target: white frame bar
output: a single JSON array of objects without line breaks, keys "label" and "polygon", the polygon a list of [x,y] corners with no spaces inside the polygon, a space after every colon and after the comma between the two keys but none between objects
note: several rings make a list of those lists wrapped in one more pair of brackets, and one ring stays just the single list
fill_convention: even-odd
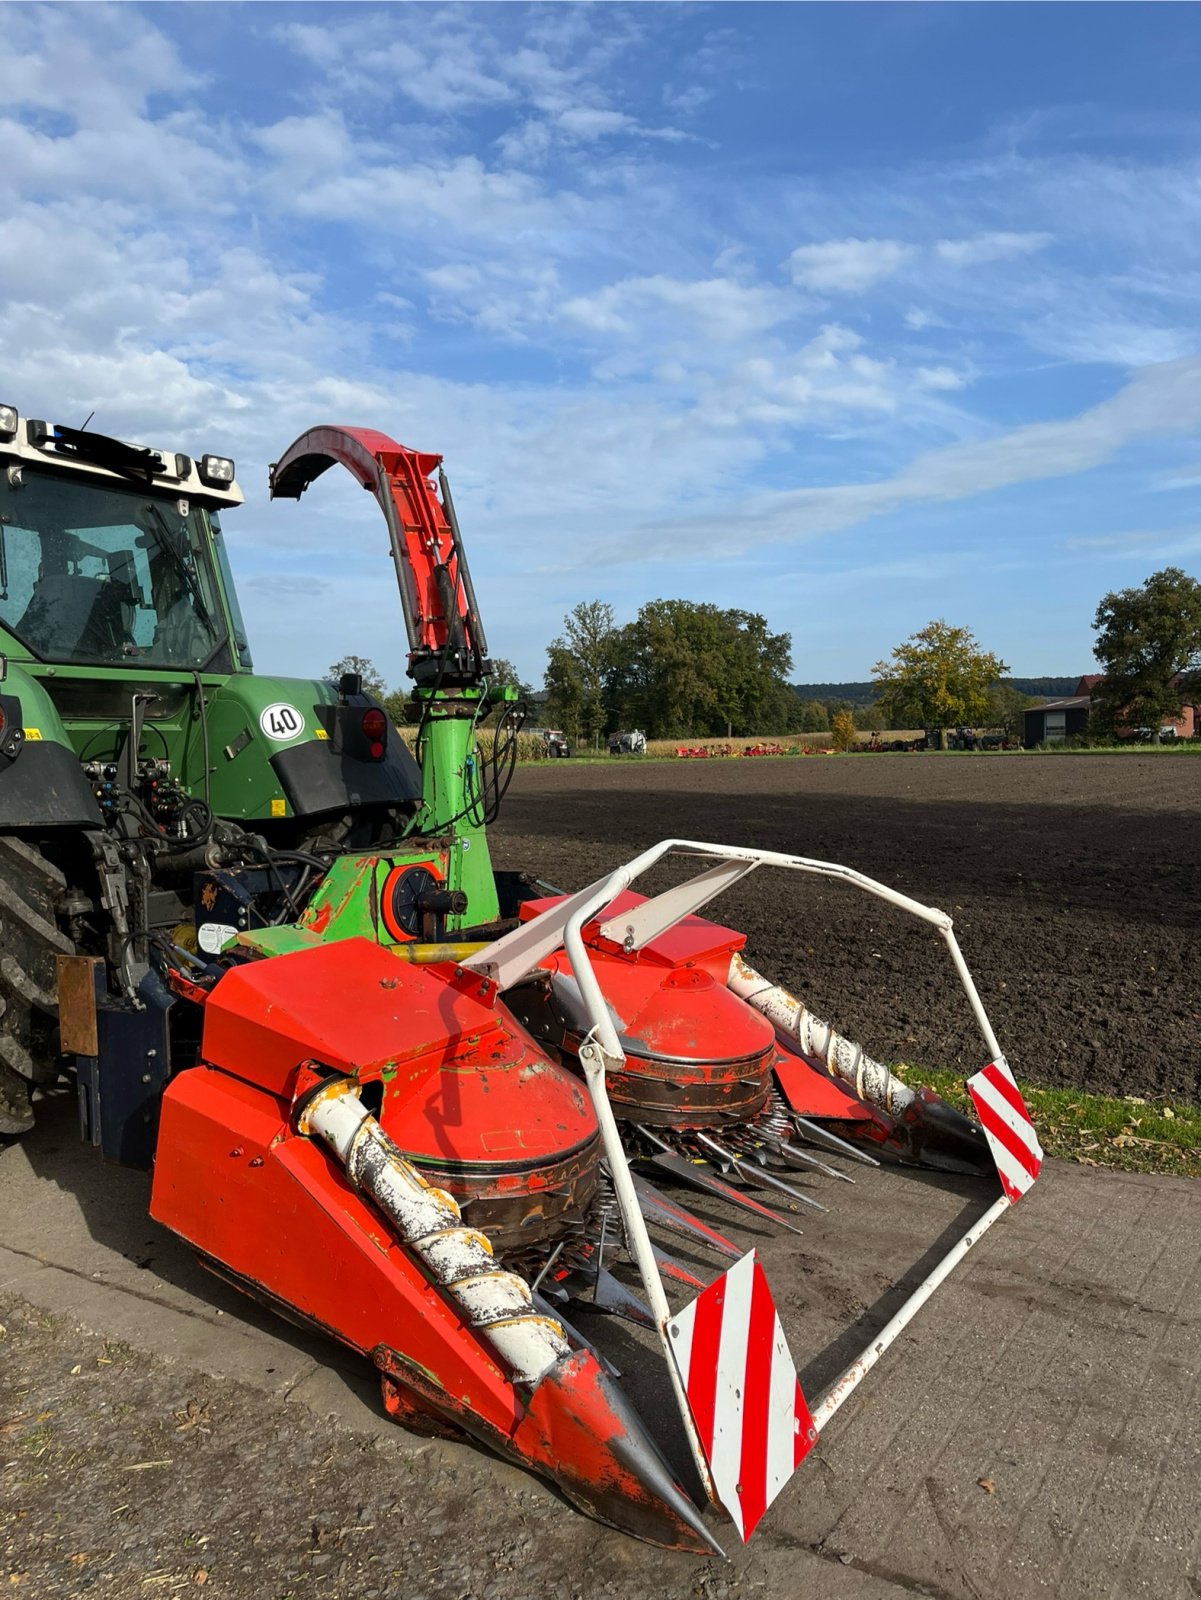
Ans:
[{"label": "white frame bar", "polygon": [[[951,917],[853,869],[835,863],[770,851],[669,838],[649,849],[467,959],[461,965],[491,979],[503,990],[527,977],[561,947],[565,949],[592,1024],[580,1052],[624,1226],[657,1327],[680,1413],[701,1480],[713,1499],[712,1480],[668,1344],[667,1322],[671,1313],[605,1085],[607,1070],[619,1070],[626,1060],[583,938],[583,929],[623,890],[669,854],[689,855],[715,862],[714,866],[601,927],[601,935],[630,950],[636,949],[712,900],[726,888],[760,866],[773,866],[845,882],[935,927],[943,938],[992,1060],[1004,1057],[954,934]],[[964,1256],[1011,1204],[1003,1194],[952,1248],[861,1355],[832,1384],[812,1413],[819,1432]]]}]

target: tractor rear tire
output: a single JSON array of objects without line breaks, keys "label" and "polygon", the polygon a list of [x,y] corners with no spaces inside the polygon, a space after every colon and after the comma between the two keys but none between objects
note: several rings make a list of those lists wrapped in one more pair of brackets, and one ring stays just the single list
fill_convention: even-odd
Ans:
[{"label": "tractor rear tire", "polygon": [[75,953],[73,944],[58,926],[56,909],[68,885],[63,873],[34,845],[13,835],[0,835],[0,1136],[25,1133],[34,1125],[29,1093],[35,1084],[55,1081],[59,1074],[59,1048],[56,956]]}]

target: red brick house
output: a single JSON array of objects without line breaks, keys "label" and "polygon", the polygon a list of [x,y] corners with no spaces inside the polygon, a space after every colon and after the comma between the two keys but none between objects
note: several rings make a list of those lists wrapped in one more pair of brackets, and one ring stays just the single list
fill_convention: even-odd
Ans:
[{"label": "red brick house", "polygon": [[[1184,705],[1178,717],[1164,720],[1159,730],[1153,730],[1163,736],[1181,738],[1193,738],[1201,729],[1198,724],[1198,708],[1194,705]],[[1103,681],[1103,674],[1089,674],[1081,678],[1076,689],[1076,694],[1091,697],[1095,686]],[[1174,684],[1179,682],[1179,674],[1172,680]]]}]

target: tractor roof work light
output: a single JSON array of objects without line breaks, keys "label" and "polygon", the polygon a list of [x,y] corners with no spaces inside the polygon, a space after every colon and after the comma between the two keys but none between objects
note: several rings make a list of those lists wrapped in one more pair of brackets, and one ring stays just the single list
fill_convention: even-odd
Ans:
[{"label": "tractor roof work light", "polygon": [[0,440],[8,441],[15,437],[18,429],[19,415],[16,407],[5,404],[0,404]]},{"label": "tractor roof work light", "polygon": [[201,458],[198,469],[199,475],[202,482],[212,487],[225,487],[233,485],[235,474],[235,462],[231,459],[205,453]]}]

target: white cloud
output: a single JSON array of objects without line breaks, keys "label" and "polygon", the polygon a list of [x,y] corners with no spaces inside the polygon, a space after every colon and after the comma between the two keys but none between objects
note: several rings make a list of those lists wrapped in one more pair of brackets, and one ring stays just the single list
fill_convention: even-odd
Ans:
[{"label": "white cloud", "polygon": [[1201,551],[1201,525],[1187,527],[1147,530],[1134,530],[1105,535],[1072,538],[1065,541],[1065,549],[1072,551],[1091,551],[1117,557],[1127,557],[1147,560],[1186,556]]},{"label": "white cloud", "polygon": [[1172,361],[1196,350],[1198,342],[1195,328],[1177,328],[1155,325],[1111,314],[1101,306],[1090,307],[1085,296],[1081,303],[1065,305],[1058,313],[1022,324],[1022,332],[1031,346],[1071,362],[1098,363],[1134,368]]},{"label": "white cloud", "polygon": [[947,366],[924,367],[918,367],[914,376],[914,381],[919,388],[941,391],[952,391],[962,389],[967,382],[962,374]]},{"label": "white cloud", "polygon": [[710,340],[726,344],[758,335],[789,319],[796,311],[784,294],[768,286],[744,284],[728,277],[685,281],[658,274],[648,277],[625,279],[590,295],[575,297],[562,304],[562,317],[593,333],[625,335],[644,329],[648,319],[669,318]]},{"label": "white cloud", "polygon": [[1161,491],[1201,488],[1201,463],[1197,463],[1160,476],[1150,485],[1154,490]]},{"label": "white cloud", "polygon": [[[299,662],[328,609],[302,574],[328,544],[331,514],[348,575],[330,594],[400,665],[393,601],[378,580],[378,524],[368,498],[336,492],[284,511],[263,506],[263,466],[296,431],[322,417],[369,424],[447,455],[483,592],[510,594],[522,633],[497,649],[518,656],[552,595],[569,594],[620,526],[627,595],[646,583],[643,561],[670,552],[682,585],[738,534],[768,547],[859,526],[875,516],[1088,471],[1138,440],[1140,485],[1171,461],[1155,444],[1195,422],[1201,192],[1196,163],[963,157],[861,173],[728,172],[678,141],[722,127],[746,22],[674,55],[664,44],[697,31],[688,8],[446,8],[366,10],[330,7],[278,28],[265,8],[218,13],[231,47],[277,52],[252,97],[224,72],[206,80],[172,41],[176,9],[10,7],[1,75],[0,363],[22,408],[78,421],[96,405],[102,426],[164,446],[230,450],[252,498],[231,527],[255,625],[280,659]],[[987,409],[1003,374],[1007,416],[1042,414],[1082,380],[1047,368],[1050,363],[1180,361],[1137,374],[1107,402],[1065,420],[998,432]],[[1063,487],[1064,534],[1089,485]],[[870,532],[853,542],[865,570],[873,567]],[[1196,473],[1182,470],[1161,485],[1194,488]],[[745,92],[755,61],[744,53],[737,84]],[[550,561],[557,569],[535,587],[527,575]],[[906,559],[924,571],[923,533]]]},{"label": "white cloud", "polygon": [[852,331],[836,324],[824,326],[814,338],[791,354],[773,359],[763,356],[745,359],[723,374],[708,396],[711,404],[722,412],[758,424],[793,428],[806,424],[826,424],[855,415],[876,416],[893,412],[897,399],[892,366],[861,351],[862,339]]},{"label": "white cloud", "polygon": [[480,241],[511,240],[515,235],[554,234],[588,209],[575,195],[551,193],[529,174],[491,169],[475,154],[437,161],[363,160],[361,150],[353,162],[298,185],[287,171],[278,169],[263,179],[263,187],[275,206],[301,217],[358,224],[372,232],[419,237],[434,228],[445,246],[461,240]]},{"label": "white cloud", "polygon": [[955,267],[973,266],[1012,259],[1033,253],[1044,248],[1052,242],[1052,234],[1043,232],[1016,232],[994,231],[958,239],[940,239],[935,246],[935,252],[940,259]]},{"label": "white cloud", "polygon": [[913,247],[895,240],[848,238],[801,246],[792,251],[788,262],[794,283],[822,294],[861,294],[895,272],[914,256]]},{"label": "white cloud", "polygon": [[639,541],[641,553],[666,556],[682,548],[727,549],[729,527],[735,521],[745,536],[766,541],[788,541],[837,532],[908,505],[956,501],[1013,485],[1086,472],[1112,459],[1123,447],[1149,437],[1190,432],[1201,426],[1201,356],[1138,371],[1113,397],[1066,420],[1032,424],[985,439],[958,444],[919,455],[899,473],[881,480],[757,495],[739,506],[725,506],[719,515],[673,519],[642,530]]}]

